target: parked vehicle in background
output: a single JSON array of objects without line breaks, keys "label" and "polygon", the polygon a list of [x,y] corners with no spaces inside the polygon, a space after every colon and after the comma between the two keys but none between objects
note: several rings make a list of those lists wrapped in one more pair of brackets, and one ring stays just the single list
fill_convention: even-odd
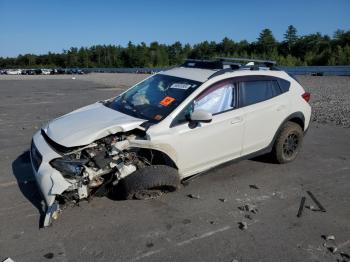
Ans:
[{"label": "parked vehicle in background", "polygon": [[84,74],[83,70],[75,68],[71,69],[67,69],[66,72],[68,74]]},{"label": "parked vehicle in background", "polygon": [[8,75],[21,75],[22,71],[21,69],[9,69],[4,72]]},{"label": "parked vehicle in background", "polygon": [[51,74],[65,74],[66,72],[66,70],[61,68],[56,68],[58,69],[53,69],[51,70]]},{"label": "parked vehicle in background", "polygon": [[22,75],[35,75],[36,74],[34,69],[23,69],[22,71]]},{"label": "parked vehicle in background", "polygon": [[27,75],[35,75],[36,73],[35,69],[31,69],[27,70]]},{"label": "parked vehicle in background", "polygon": [[41,73],[44,75],[50,75],[52,70],[48,69],[41,69]]},{"label": "parked vehicle in background", "polygon": [[5,74],[6,70],[2,69],[0,69],[0,75],[1,75]]},{"label": "parked vehicle in background", "polygon": [[35,74],[37,75],[41,75],[42,73],[42,69],[35,69]]}]

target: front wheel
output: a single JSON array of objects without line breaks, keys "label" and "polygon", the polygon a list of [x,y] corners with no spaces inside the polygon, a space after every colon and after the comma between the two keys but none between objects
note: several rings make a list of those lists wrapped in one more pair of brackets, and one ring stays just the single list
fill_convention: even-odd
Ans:
[{"label": "front wheel", "polygon": [[164,193],[176,191],[180,186],[180,181],[178,173],[176,169],[168,166],[162,165],[153,165],[151,166],[147,166],[143,168],[138,170],[124,178],[121,183],[123,194],[123,199],[150,199],[159,197],[160,195]]},{"label": "front wheel", "polygon": [[278,163],[287,163],[293,161],[297,156],[300,150],[302,144],[303,138],[303,132],[301,126],[293,122],[287,122],[282,128],[275,142],[272,154]]}]

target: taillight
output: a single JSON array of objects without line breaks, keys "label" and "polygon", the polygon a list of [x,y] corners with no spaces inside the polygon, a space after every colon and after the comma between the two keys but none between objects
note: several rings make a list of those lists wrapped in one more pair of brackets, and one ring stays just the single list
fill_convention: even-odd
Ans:
[{"label": "taillight", "polygon": [[306,93],[302,94],[302,98],[307,102],[309,102],[310,98],[311,98],[311,94],[308,92],[304,92]]}]

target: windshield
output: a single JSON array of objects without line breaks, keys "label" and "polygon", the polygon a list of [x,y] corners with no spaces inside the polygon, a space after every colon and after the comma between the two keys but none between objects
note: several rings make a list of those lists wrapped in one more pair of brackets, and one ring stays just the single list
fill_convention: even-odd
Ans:
[{"label": "windshield", "polygon": [[201,85],[201,83],[196,81],[161,74],[157,74],[132,87],[131,89],[119,96],[112,101],[106,104],[106,106],[117,111],[140,118],[146,119],[152,122],[156,123],[160,121],[170,114],[174,109],[192,93],[195,89]]}]

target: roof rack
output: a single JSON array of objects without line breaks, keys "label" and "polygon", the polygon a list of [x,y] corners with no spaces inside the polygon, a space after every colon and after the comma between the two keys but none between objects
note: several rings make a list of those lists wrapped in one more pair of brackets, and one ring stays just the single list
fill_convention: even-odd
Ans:
[{"label": "roof rack", "polygon": [[[277,61],[267,60],[256,59],[244,58],[235,58],[217,57],[213,59],[187,59],[182,66],[189,68],[198,68],[203,69],[218,70],[211,75],[210,75],[208,79],[212,78],[216,76],[237,70],[280,70],[275,67]],[[244,62],[243,65],[239,62]]]},{"label": "roof rack", "polygon": [[[218,69],[225,69],[230,68],[235,70],[243,68],[247,69],[248,68],[255,68],[261,66],[268,67],[266,68],[273,69],[276,64],[276,61],[268,60],[255,59],[245,58],[233,58],[217,57],[213,59],[186,59],[183,65],[181,66],[186,67],[192,68],[211,69],[213,70]],[[243,64],[237,62],[246,62],[249,64],[244,65]]]},{"label": "roof rack", "polygon": [[186,59],[183,65],[181,66],[191,68],[212,69],[223,69],[221,60],[215,59],[207,60],[205,59]]},{"label": "roof rack", "polygon": [[219,57],[214,58],[222,62],[227,61],[233,62],[231,61],[240,62],[247,62],[249,63],[253,61],[255,66],[255,63],[265,65],[267,67],[272,67],[276,65],[276,61],[270,60],[253,59],[247,58],[233,58]]}]

